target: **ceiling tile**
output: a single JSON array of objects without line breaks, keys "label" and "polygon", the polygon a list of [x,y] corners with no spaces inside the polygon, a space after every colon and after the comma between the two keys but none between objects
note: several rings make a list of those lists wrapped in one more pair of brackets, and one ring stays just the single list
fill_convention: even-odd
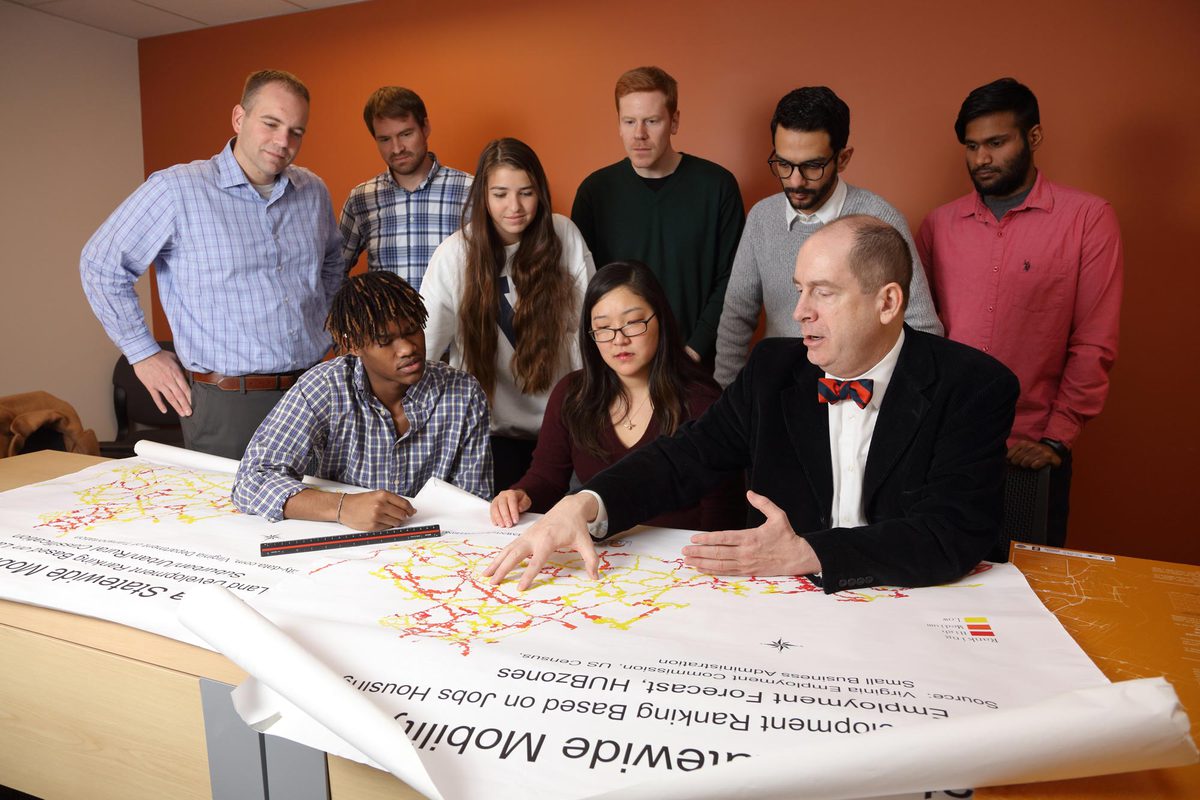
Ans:
[{"label": "ceiling tile", "polygon": [[365,1],[363,0],[290,0],[291,3],[304,9],[315,9],[355,3]]},{"label": "ceiling tile", "polygon": [[36,11],[41,11],[100,29],[134,38],[140,38],[184,31],[204,27],[202,22],[155,8],[133,0],[53,0],[34,7]]},{"label": "ceiling tile", "polygon": [[286,0],[142,0],[154,7],[202,22],[208,25],[218,25],[292,13],[305,10]]},{"label": "ceiling tile", "polygon": [[307,10],[359,2],[363,0],[11,0],[29,8],[100,29],[134,38],[144,38],[255,19],[303,12]]}]

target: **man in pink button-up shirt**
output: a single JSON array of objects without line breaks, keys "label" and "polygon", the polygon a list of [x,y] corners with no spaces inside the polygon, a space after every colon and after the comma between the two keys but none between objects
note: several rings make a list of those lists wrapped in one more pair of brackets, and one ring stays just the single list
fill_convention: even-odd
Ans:
[{"label": "man in pink button-up shirt", "polygon": [[1034,469],[1052,465],[1048,540],[1052,545],[1065,543],[1072,447],[1084,423],[1101,411],[1108,391],[1108,373],[1116,357],[1122,284],[1122,248],[1116,216],[1106,200],[1050,181],[1034,167],[1034,153],[1044,140],[1034,93],[1010,77],[974,89],[964,101],[954,128],[966,151],[966,166],[976,190],[929,213],[915,240],[921,260],[928,270],[935,302],[949,338],[972,345],[996,357],[1016,373],[1022,386],[1008,452],[1009,463]]}]

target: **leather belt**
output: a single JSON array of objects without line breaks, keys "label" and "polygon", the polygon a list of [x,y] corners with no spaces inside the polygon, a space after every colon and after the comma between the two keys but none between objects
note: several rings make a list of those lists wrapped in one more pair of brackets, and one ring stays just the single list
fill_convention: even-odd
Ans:
[{"label": "leather belt", "polygon": [[228,376],[213,372],[207,373],[189,372],[192,381],[213,386],[224,391],[235,391],[239,392],[252,391],[286,390],[294,385],[304,370],[300,370],[291,373],[275,374],[253,374],[241,376]]}]

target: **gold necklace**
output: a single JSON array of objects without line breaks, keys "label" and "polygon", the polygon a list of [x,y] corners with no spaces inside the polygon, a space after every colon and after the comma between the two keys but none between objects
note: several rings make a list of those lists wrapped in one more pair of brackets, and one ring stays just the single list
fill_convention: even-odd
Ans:
[{"label": "gold necklace", "polygon": [[632,431],[636,426],[633,419],[641,410],[649,400],[649,395],[647,395],[639,405],[637,408],[627,413],[619,423],[628,431]]}]

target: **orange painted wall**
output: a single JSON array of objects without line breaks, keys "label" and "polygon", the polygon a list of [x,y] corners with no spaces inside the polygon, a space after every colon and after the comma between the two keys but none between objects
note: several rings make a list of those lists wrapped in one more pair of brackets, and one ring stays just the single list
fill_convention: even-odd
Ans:
[{"label": "orange painted wall", "polygon": [[[969,189],[951,122],[969,89],[1008,73],[1030,84],[1041,101],[1046,140],[1037,161],[1050,177],[1109,198],[1121,219],[1126,249],[1126,284],[1120,353],[1107,408],[1086,430],[1077,447],[1071,543],[1079,547],[1200,564],[1194,500],[1200,427],[1185,402],[1200,395],[1200,340],[1196,323],[1200,278],[1195,249],[1200,201],[1200,5],[1192,0],[1152,0],[1134,4],[1112,0],[1012,0],[999,4],[936,2],[645,2],[566,3],[535,0],[512,4],[459,0],[427,4],[379,1],[144,40],[139,51],[146,171],[212,155],[231,134],[229,116],[245,74],[264,65],[292,70],[308,83],[315,99],[300,162],[324,177],[338,207],[352,186],[383,169],[361,120],[362,103],[375,87],[393,82],[417,89],[430,109],[433,148],[444,162],[471,171],[481,147],[494,136],[512,135],[530,142],[546,165],[557,210],[568,213],[577,183],[593,169],[621,158],[611,91],[616,75],[632,66],[654,62],[681,82],[679,149],[718,161],[738,175],[747,206],[777,189],[764,164],[770,148],[768,121],[777,98],[797,85],[828,84],[850,103],[855,154],[845,178],[882,194],[901,210],[915,230],[927,211]],[[1156,399],[1141,400],[1137,387],[1157,381],[1167,384]]]}]

